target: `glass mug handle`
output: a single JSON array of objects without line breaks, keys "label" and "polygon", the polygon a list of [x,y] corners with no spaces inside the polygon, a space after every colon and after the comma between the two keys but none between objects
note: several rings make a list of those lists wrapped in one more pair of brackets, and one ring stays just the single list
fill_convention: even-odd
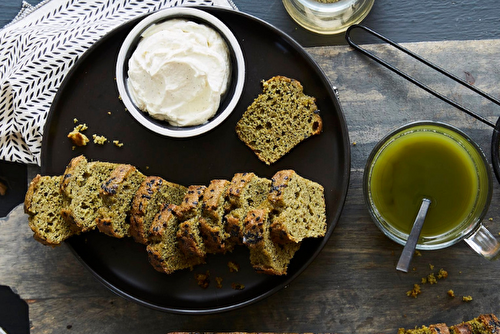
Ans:
[{"label": "glass mug handle", "polygon": [[479,254],[489,260],[496,260],[500,258],[500,242],[494,237],[492,233],[481,224],[478,229],[471,236],[465,239],[468,245]]}]

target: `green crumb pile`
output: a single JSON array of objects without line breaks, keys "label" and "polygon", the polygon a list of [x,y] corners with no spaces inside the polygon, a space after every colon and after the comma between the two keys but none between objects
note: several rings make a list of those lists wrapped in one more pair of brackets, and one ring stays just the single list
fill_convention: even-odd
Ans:
[{"label": "green crumb pile", "polygon": [[102,145],[103,145],[107,142],[107,138],[104,136],[102,136],[94,134],[93,136],[93,140],[95,144]]},{"label": "green crumb pile", "polygon": [[[422,277],[420,283],[423,284],[428,284],[433,285],[438,283],[438,280],[444,279],[448,277],[448,272],[442,268],[437,272],[438,273],[433,272],[424,277]],[[413,289],[406,292],[406,295],[410,297],[417,298],[418,295],[422,292],[421,289],[420,285],[416,284],[414,284],[414,288]],[[429,265],[429,267],[432,271],[434,269],[434,265]],[[450,295],[449,291],[447,295]]]}]

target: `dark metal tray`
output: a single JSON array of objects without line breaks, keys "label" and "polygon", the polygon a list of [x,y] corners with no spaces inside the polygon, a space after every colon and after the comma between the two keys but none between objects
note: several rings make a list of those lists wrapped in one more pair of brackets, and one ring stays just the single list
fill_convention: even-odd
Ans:
[{"label": "dark metal tray", "polygon": [[[188,139],[172,139],[155,134],[136,122],[125,109],[119,98],[115,82],[115,60],[122,41],[138,20],[124,24],[101,39],[79,59],[63,82],[51,108],[45,128],[42,149],[42,173],[49,175],[60,175],[72,157],[83,154],[89,159],[133,164],[147,175],[156,175],[183,185],[207,185],[213,179],[220,178],[231,179],[235,172],[253,172],[262,177],[272,177],[278,170],[291,168],[301,175],[325,186],[328,229],[324,238],[305,241],[291,262],[286,276],[271,276],[254,272],[250,264],[248,250],[242,246],[225,255],[210,255],[205,265],[167,275],[155,271],[148,261],[145,247],[128,239],[113,239],[97,232],[93,232],[70,238],[66,243],[87,268],[106,286],[119,295],[155,309],[177,313],[198,314],[220,312],[244,306],[270,295],[287,285],[307,267],[326,244],[338,221],[346,198],[350,173],[350,154],[348,132],[343,113],[334,90],[322,71],[301,46],[281,31],[258,19],[240,12],[209,7],[201,8],[221,19],[233,32],[242,45],[247,67],[245,88],[240,101],[232,115],[217,128],[203,135]],[[276,75],[284,75],[301,81],[306,94],[315,96],[324,122],[324,132],[303,142],[275,164],[268,166],[261,162],[237,137],[234,130],[235,125],[247,107],[261,91],[261,81]],[[110,141],[117,140],[125,144],[120,148],[110,143],[101,146],[90,142],[86,147],[73,149],[67,134],[74,128],[74,118],[90,127],[86,133],[90,138],[94,134],[106,136]],[[212,283],[204,290],[196,284],[195,274],[208,272]],[[240,265],[240,272],[230,272],[227,265],[230,260]],[[231,283],[243,284],[244,290],[235,290]],[[223,279],[221,289],[215,282],[216,276]]]}]

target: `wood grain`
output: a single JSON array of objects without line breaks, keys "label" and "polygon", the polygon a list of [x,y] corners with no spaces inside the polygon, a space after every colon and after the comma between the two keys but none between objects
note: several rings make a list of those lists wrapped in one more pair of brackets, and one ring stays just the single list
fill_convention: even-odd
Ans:
[{"label": "wood grain", "polygon": [[[498,28],[498,14],[500,10],[500,2],[493,0],[454,0],[436,1],[432,0],[410,1],[376,0],[371,11],[362,23],[401,43],[408,42],[495,39],[500,37],[500,32]],[[344,34],[328,35],[322,35],[311,32],[298,25],[287,13],[281,0],[233,0],[239,10],[252,15],[273,25],[292,37],[302,45],[307,47],[325,45],[346,45]],[[3,0],[0,6],[0,28],[10,22],[17,14],[21,7],[22,0]],[[43,0],[29,0],[30,5],[36,5]]]}]

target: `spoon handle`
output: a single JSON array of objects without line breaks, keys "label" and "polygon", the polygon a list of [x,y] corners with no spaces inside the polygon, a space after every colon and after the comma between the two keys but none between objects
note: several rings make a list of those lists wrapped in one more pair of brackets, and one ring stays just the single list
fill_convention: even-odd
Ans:
[{"label": "spoon handle", "polygon": [[421,205],[415,220],[411,231],[402,253],[399,259],[396,269],[400,271],[407,272],[417,244],[425,219],[428,209],[431,203],[430,199],[424,198]]}]

